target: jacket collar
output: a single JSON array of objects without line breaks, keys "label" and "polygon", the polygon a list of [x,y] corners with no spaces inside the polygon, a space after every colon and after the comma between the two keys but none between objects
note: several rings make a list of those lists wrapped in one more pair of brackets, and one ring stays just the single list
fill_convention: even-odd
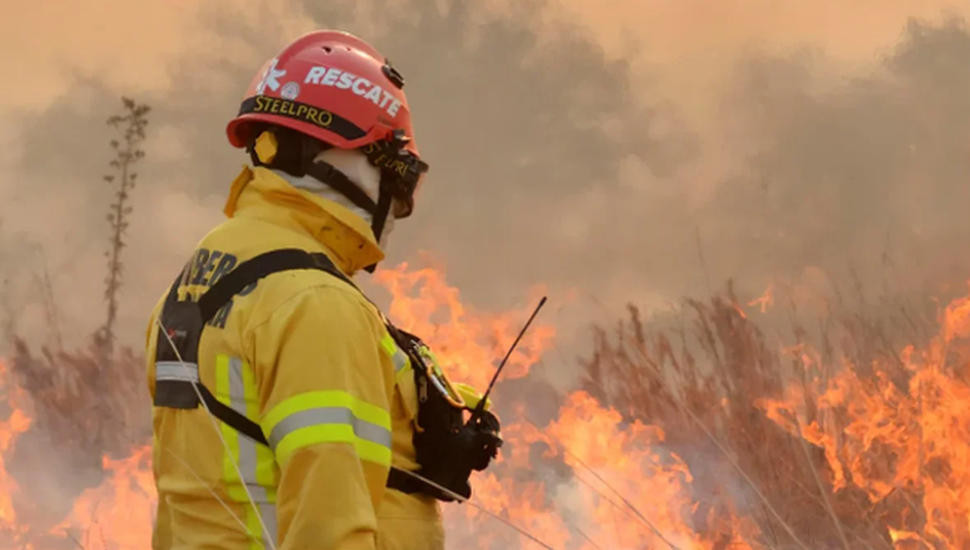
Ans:
[{"label": "jacket collar", "polygon": [[294,187],[266,168],[244,166],[242,171],[233,182],[224,210],[228,217],[248,217],[262,220],[306,234],[326,247],[331,258],[344,273],[351,275],[361,269],[384,259],[384,254],[374,237],[372,229],[367,222],[347,208],[335,202]]}]

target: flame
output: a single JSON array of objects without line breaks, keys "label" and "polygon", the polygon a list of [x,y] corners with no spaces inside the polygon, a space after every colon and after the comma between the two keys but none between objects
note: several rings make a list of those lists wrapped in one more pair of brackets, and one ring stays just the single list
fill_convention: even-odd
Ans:
[{"label": "flame", "polygon": [[[103,457],[103,466],[107,475],[99,487],[86,491],[74,501],[72,511],[64,520],[44,534],[33,533],[30,522],[16,513],[14,503],[22,498],[30,500],[7,469],[5,458],[10,456],[19,437],[31,428],[30,401],[25,391],[16,385],[0,382],[6,405],[10,410],[9,417],[0,423],[0,548],[14,547],[26,550],[47,550],[54,541],[60,541],[89,550],[128,550],[143,549],[150,546],[152,520],[156,500],[150,466],[151,449],[147,446],[136,449],[130,457],[118,460]],[[0,359],[0,381],[11,381],[6,364]],[[35,543],[34,538],[43,539],[43,543]]]},{"label": "flame", "polygon": [[889,528],[890,537],[894,544],[895,544],[907,541],[913,541],[918,543],[925,544],[925,541],[917,533],[909,531],[903,531]]},{"label": "flame", "polygon": [[15,479],[7,471],[5,457],[9,456],[18,437],[30,428],[30,417],[24,409],[24,392],[16,386],[9,386],[4,382],[9,379],[9,373],[6,364],[0,359],[0,387],[5,397],[5,402],[10,411],[6,420],[0,422],[0,538],[18,542],[27,532],[26,526],[18,522],[18,518],[14,505],[14,498],[20,494],[20,488]]},{"label": "flame", "polygon": [[[477,550],[539,548],[528,538],[495,521],[493,513],[557,550],[622,550],[675,547],[684,550],[760,549],[771,546],[748,502],[728,489],[719,488],[717,503],[700,486],[704,471],[691,472],[690,455],[672,450],[677,434],[599,402],[591,392],[575,391],[562,397],[549,421],[537,426],[528,417],[535,404],[495,395],[494,405],[502,420],[505,445],[495,465],[473,477],[474,505],[445,506],[449,546]],[[911,345],[883,362],[859,365],[843,357],[835,370],[829,357],[803,341],[779,350],[802,368],[798,381],[754,403],[777,426],[819,450],[824,484],[834,497],[851,493],[854,506],[873,507],[904,495],[892,513],[877,519],[886,547],[970,549],[970,363],[970,296],[954,301],[940,311],[938,334],[921,350]],[[20,437],[30,431],[33,405],[0,361],[0,387],[8,410],[0,423],[0,546],[36,550],[78,546],[91,550],[124,550],[149,547],[156,498],[150,466],[151,448],[140,441],[127,456],[102,458],[103,482],[79,494],[49,529],[36,527],[26,509],[15,506],[28,497],[5,466]],[[479,311],[462,303],[458,290],[448,285],[442,268],[401,266],[376,272],[375,279],[393,295],[389,316],[402,328],[420,335],[434,349],[452,378],[484,389],[532,307],[498,313]],[[525,384],[533,380],[532,368],[554,341],[556,328],[540,317],[510,359],[506,378]],[[747,303],[764,311],[774,302],[771,284],[759,299]],[[726,400],[711,401],[721,414],[732,414]]]},{"label": "flame", "polygon": [[[522,404],[511,406],[511,417],[503,419],[503,438],[507,441],[499,460],[487,473],[473,475],[474,500],[552,547],[583,550],[653,547],[667,541],[684,550],[708,550],[714,548],[714,538],[727,539],[733,548],[748,549],[740,531],[757,532],[751,525],[735,518],[706,518],[711,527],[702,534],[693,527],[695,505],[689,488],[693,479],[683,459],[663,447],[665,434],[659,427],[625,422],[619,412],[602,406],[586,392],[575,392],[567,397],[556,419],[541,429],[525,419]],[[375,278],[394,296],[389,317],[403,329],[421,335],[435,350],[452,379],[483,388],[494,370],[482,367],[498,363],[530,312],[526,310],[495,315],[471,311],[462,304],[458,290],[446,284],[443,270],[430,268],[411,271],[406,263],[378,273]],[[527,547],[526,540],[507,529],[483,528],[492,520],[473,507],[447,509],[448,533],[466,547],[480,549]],[[556,330],[539,320],[521,341],[522,353],[512,355],[510,378],[523,378],[551,343]],[[536,479],[533,451],[537,445],[546,449],[543,458],[563,464],[570,473],[565,479]],[[614,493],[614,488],[622,488],[622,497]]]},{"label": "flame", "polygon": [[[618,411],[604,408],[586,392],[575,392],[568,397],[557,419],[545,429],[543,436],[553,448],[558,442],[564,450],[566,464],[570,466],[577,477],[596,486],[590,474],[596,471],[601,491],[585,491],[581,514],[587,518],[585,533],[590,539],[603,541],[614,539],[613,547],[662,547],[670,543],[684,550],[700,550],[712,548],[712,540],[697,532],[691,524],[694,506],[690,488],[693,478],[685,462],[676,453],[664,450],[665,433],[661,428],[644,424],[637,420],[627,424]],[[750,548],[746,543],[737,539],[732,547],[741,549]],[[612,494],[616,487],[623,487],[625,496]]]},{"label": "flame", "polygon": [[[145,548],[151,539],[151,531],[157,498],[150,465],[152,452],[150,446],[144,446],[134,450],[130,457],[117,460],[103,457],[103,468],[108,475],[99,487],[87,490],[75,500],[71,514],[53,530],[78,539],[86,550],[133,550]],[[80,537],[71,533],[78,532]]]},{"label": "flame", "polygon": [[[393,297],[388,316],[401,328],[420,336],[435,352],[443,367],[454,379],[482,388],[487,386],[498,363],[510,347],[531,311],[497,313],[478,312],[461,303],[459,290],[446,284],[444,269],[431,267],[409,271],[409,264],[405,262],[392,269],[381,270],[375,273],[375,281],[388,289]],[[523,378],[555,337],[555,329],[547,324],[538,323],[527,332],[511,356],[503,373],[503,379]],[[533,292],[537,296],[541,293],[541,288]]]},{"label": "flame", "polygon": [[760,297],[750,301],[746,304],[749,306],[753,306],[758,305],[761,313],[765,313],[768,307],[774,304],[774,283],[770,282],[765,290]]},{"label": "flame", "polygon": [[[794,435],[824,450],[835,492],[855,487],[864,491],[871,503],[881,503],[900,490],[923,495],[920,501],[910,503],[888,531],[896,544],[917,542],[926,547],[970,548],[970,387],[967,375],[970,370],[970,297],[955,300],[941,312],[939,333],[922,352],[909,345],[899,355],[899,366],[892,361],[860,366],[844,359],[841,370],[828,380],[816,375],[805,387],[788,387],[782,399],[765,399],[757,403],[773,421]],[[806,402],[818,409],[810,420],[806,413]]]},{"label": "flame", "polygon": [[[553,548],[576,550],[629,549],[658,546],[665,540],[684,550],[710,550],[716,547],[749,548],[741,532],[754,533],[750,525],[733,516],[699,518],[691,490],[693,477],[684,460],[664,447],[665,432],[658,427],[624,419],[618,411],[601,406],[591,395],[577,391],[566,397],[555,420],[540,428],[526,420],[523,404],[507,403],[503,433],[507,443],[495,465],[486,472],[474,475],[475,501],[486,510],[496,514]],[[405,263],[377,273],[375,278],[394,295],[389,315],[400,327],[420,335],[433,347],[452,378],[483,388],[532,309],[499,313],[479,312],[462,304],[458,291],[447,284],[443,270],[431,268],[412,270]],[[125,550],[149,547],[156,497],[150,465],[151,446],[139,445],[126,458],[103,457],[103,483],[78,495],[66,516],[44,534],[44,544],[21,540],[29,531],[29,523],[13,514],[18,493],[15,484],[0,461],[0,517],[23,549],[48,550],[52,540],[91,550]],[[471,550],[531,548],[529,540],[508,527],[497,527],[490,515],[472,506],[448,506],[445,512],[449,539]],[[556,328],[539,319],[523,338],[508,364],[507,379],[523,379],[551,344]],[[0,423],[0,458],[7,455],[18,436],[30,429],[29,415],[17,408],[5,423]],[[558,475],[546,475],[536,468],[536,459],[558,468]],[[16,401],[17,388],[6,398],[10,405]]]}]

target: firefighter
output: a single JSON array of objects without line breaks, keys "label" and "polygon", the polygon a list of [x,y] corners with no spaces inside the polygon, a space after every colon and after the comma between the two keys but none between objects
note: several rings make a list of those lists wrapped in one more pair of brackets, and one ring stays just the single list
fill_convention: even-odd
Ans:
[{"label": "firefighter", "polygon": [[[411,215],[415,195],[427,169],[416,147],[402,75],[380,54],[361,39],[340,31],[317,31],[298,38],[262,67],[249,87],[236,118],[226,128],[231,145],[247,150],[251,160],[232,184],[224,210],[227,218],[200,241],[181,273],[153,311],[147,336],[148,384],[153,400],[153,468],[159,503],[152,542],[154,550],[211,549],[444,550],[439,502],[455,496],[402,474],[416,471],[467,497],[469,468],[456,474],[452,465],[467,462],[480,471],[500,444],[497,421],[489,412],[477,432],[484,440],[488,456],[465,459],[460,445],[446,443],[457,424],[437,421],[418,398],[417,387],[438,376],[438,416],[477,405],[475,390],[448,382],[420,340],[394,328],[350,279],[361,270],[371,271],[385,257],[382,248],[396,220]],[[459,449],[445,456],[440,447]]]}]

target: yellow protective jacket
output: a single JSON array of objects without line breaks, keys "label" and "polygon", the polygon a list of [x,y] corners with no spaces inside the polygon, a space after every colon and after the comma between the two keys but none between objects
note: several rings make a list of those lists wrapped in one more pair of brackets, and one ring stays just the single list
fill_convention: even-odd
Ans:
[{"label": "yellow protective jacket", "polygon": [[[207,413],[205,409],[176,409],[153,407],[153,470],[159,498],[153,550],[245,549],[396,550],[444,550],[439,505],[429,497],[408,495],[385,487],[389,467],[416,470],[411,421],[417,414],[417,399],[410,364],[389,335],[378,310],[355,289],[332,276],[314,269],[274,273],[238,295],[214,317],[202,335],[198,357],[200,381],[221,401],[261,425],[273,448],[258,445]],[[234,266],[261,253],[278,248],[295,248],[324,253],[347,275],[384,258],[366,222],[342,206],[295,188],[265,168],[245,169],[234,182],[225,210],[228,218],[202,239],[188,265],[180,295],[197,297]],[[155,322],[165,298],[161,299],[152,314],[147,344],[149,390],[155,396],[155,353],[159,335]]]}]

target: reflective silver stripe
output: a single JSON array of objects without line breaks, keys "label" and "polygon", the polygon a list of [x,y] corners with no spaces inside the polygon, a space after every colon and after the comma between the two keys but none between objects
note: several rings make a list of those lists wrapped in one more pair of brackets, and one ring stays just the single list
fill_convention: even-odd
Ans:
[{"label": "reflective silver stripe", "polygon": [[[243,480],[255,505],[255,512],[259,514],[266,529],[262,534],[262,539],[265,550],[276,547],[277,523],[275,502],[270,499],[267,489],[257,482],[257,450],[255,441],[241,433],[238,438],[239,458],[239,468],[243,476]],[[247,417],[247,405],[243,375],[243,362],[238,358],[232,357],[229,363],[229,371],[230,407],[237,412]],[[267,540],[272,540],[272,544],[267,544]]]},{"label": "reflective silver stripe", "polygon": [[392,357],[392,360],[394,364],[395,373],[398,374],[404,369],[408,362],[408,356],[401,350],[395,346],[396,347],[395,352]]},{"label": "reflective silver stripe", "polygon": [[276,424],[268,438],[271,447],[275,450],[278,444],[288,435],[302,428],[318,425],[342,424],[352,426],[355,436],[391,449],[391,431],[381,426],[376,425],[356,417],[351,409],[343,407],[321,407],[301,411],[291,414]]},{"label": "reflective silver stripe", "polygon": [[[269,502],[266,489],[256,482],[257,458],[256,443],[251,439],[240,432],[238,440],[239,452],[239,466],[244,479],[243,480],[255,502],[260,503]],[[246,403],[241,359],[235,358],[230,358],[229,369],[230,407],[238,413],[248,417]]]},{"label": "reflective silver stripe", "polygon": [[[234,357],[230,358],[229,371],[230,407],[238,413],[245,416],[247,412],[246,407],[245,390],[242,369],[242,361]],[[252,463],[255,464],[255,459]]]},{"label": "reflective silver stripe", "polygon": [[155,377],[156,381],[178,381],[199,382],[199,371],[198,366],[194,363],[188,363],[165,361],[155,363]]},{"label": "reflective silver stripe", "polygon": [[277,516],[275,503],[259,503],[257,508],[264,524],[266,529],[263,534],[263,547],[267,550],[278,547],[277,538],[278,529],[277,526]]}]

